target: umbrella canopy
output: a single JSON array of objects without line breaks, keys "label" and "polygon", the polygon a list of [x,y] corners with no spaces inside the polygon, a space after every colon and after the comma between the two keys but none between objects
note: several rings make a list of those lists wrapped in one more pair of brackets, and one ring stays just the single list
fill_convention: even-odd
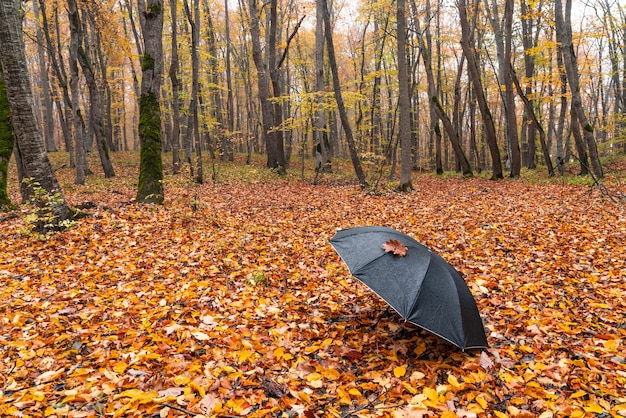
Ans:
[{"label": "umbrella canopy", "polygon": [[398,231],[389,228],[377,226],[369,226],[341,230],[329,241],[348,267],[352,275],[368,286],[402,316],[406,320],[437,335],[462,349],[487,348],[488,346],[482,321],[473,296],[460,274],[441,257],[435,254],[412,238]]}]

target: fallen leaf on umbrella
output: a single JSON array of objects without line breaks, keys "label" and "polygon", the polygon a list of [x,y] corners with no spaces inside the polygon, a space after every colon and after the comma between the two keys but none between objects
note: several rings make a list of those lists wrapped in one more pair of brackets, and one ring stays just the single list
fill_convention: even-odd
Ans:
[{"label": "fallen leaf on umbrella", "polygon": [[382,246],[385,252],[389,252],[393,253],[396,257],[402,257],[406,256],[408,252],[408,248],[404,244],[398,240],[390,239],[385,242]]}]

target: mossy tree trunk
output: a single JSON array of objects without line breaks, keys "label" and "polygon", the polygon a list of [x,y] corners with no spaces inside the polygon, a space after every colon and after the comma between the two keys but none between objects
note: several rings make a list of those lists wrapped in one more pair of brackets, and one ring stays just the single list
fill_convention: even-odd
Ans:
[{"label": "mossy tree trunk", "polygon": [[10,118],[10,114],[9,103],[7,95],[6,87],[2,73],[2,67],[0,63],[0,212],[12,207],[10,199],[7,192],[7,184],[8,166],[14,144],[14,136],[13,129]]},{"label": "mossy tree trunk", "polygon": [[140,150],[140,167],[137,196],[137,201],[141,203],[153,203],[162,204],[164,199],[163,178],[161,116],[159,103],[163,55],[162,42],[163,20],[163,0],[137,0],[144,43],[143,54],[141,58],[142,78],[139,105],[140,117],[139,124]]},{"label": "mossy tree trunk", "polygon": [[30,198],[34,192],[33,186],[36,184],[48,193],[55,196],[54,202],[49,207],[55,223],[68,219],[71,214],[63,195],[47,155],[42,136],[36,117],[32,92],[26,60],[22,31],[20,14],[17,3],[13,1],[0,1],[0,45],[0,63],[2,67],[9,105],[12,124],[15,130],[15,137],[20,150],[25,178],[32,178],[31,187],[22,188],[24,199]]}]

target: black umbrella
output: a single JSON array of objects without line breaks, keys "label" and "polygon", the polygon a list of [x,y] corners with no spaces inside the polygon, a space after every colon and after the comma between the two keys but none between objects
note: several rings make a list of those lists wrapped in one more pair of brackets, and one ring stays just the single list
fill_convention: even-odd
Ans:
[{"label": "black umbrella", "polygon": [[402,316],[406,321],[432,332],[462,349],[487,348],[488,346],[482,321],[474,299],[461,275],[441,257],[435,254],[412,238],[393,229],[377,226],[368,226],[339,230],[330,242],[348,267],[352,275],[368,286]]}]

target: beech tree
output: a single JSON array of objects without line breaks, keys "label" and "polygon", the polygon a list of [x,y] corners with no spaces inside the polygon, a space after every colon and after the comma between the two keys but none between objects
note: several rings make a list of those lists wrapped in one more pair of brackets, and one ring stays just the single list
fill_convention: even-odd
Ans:
[{"label": "beech tree", "polygon": [[24,199],[29,199],[34,195],[35,187],[40,187],[55,198],[49,200],[48,207],[53,217],[53,224],[68,219],[70,211],[48,158],[36,116],[32,91],[27,67],[18,0],[0,1],[0,36],[0,63],[6,88],[11,120],[14,130],[21,158],[25,178],[33,179],[27,187],[21,188]]},{"label": "beech tree", "polygon": [[329,65],[331,70],[333,81],[333,90],[342,126],[344,130],[351,160],[360,185],[363,189],[369,187],[366,177],[361,165],[351,126],[349,120],[341,91],[340,81],[330,21],[330,14],[327,0],[322,0],[323,4],[324,26],[324,31],[329,60]]},{"label": "beech tree", "polygon": [[153,203],[162,204],[164,199],[163,178],[161,119],[160,102],[159,104],[163,58],[162,36],[163,28],[163,0],[137,0],[138,8],[143,37],[143,53],[141,57],[142,80],[139,102],[140,113],[139,120],[140,155],[140,168],[137,195],[137,201],[141,203]]},{"label": "beech tree", "polygon": [[587,148],[588,154],[591,161],[591,168],[594,174],[598,179],[604,176],[598,153],[597,146],[594,135],[594,129],[583,107],[580,89],[580,85],[578,65],[573,45],[571,23],[571,14],[572,4],[571,0],[566,0],[565,11],[564,13],[561,0],[555,0],[555,24],[557,37],[563,56],[563,61],[572,97],[572,120],[577,122],[573,124],[572,129],[581,129],[583,134],[584,144]]},{"label": "beech tree", "polygon": [[397,55],[398,65],[399,99],[399,129],[398,133],[401,150],[401,156],[400,181],[399,190],[407,192],[413,189],[411,178],[411,111],[409,87],[409,79],[407,59],[407,35],[406,4],[405,0],[397,0],[396,18],[397,20]]},{"label": "beech tree", "polygon": [[7,93],[6,86],[2,72],[2,66],[0,62],[0,212],[11,207],[11,201],[7,192],[7,185],[8,169],[9,163],[14,146],[14,136],[13,127],[11,123],[9,104]]},{"label": "beech tree", "polygon": [[470,24],[465,0],[456,0],[459,12],[462,35],[461,42],[463,53],[467,59],[469,78],[473,86],[483,122],[484,135],[492,158],[492,179],[499,179],[503,178],[502,166],[495,127],[492,114],[488,104],[480,72],[476,49],[473,43],[473,30]]},{"label": "beech tree", "polygon": [[[282,111],[279,103],[273,104],[270,100],[270,79],[272,72],[277,73],[276,50],[276,0],[272,0],[270,23],[266,58],[262,55],[260,24],[260,11],[256,0],[249,0],[250,26],[253,59],[257,70],[258,84],[258,93],[261,104],[261,109],[263,132],[265,138],[267,157],[267,166],[278,171],[280,173],[284,173],[286,169],[286,160],[284,150],[282,131],[274,128],[279,127],[282,117]],[[280,88],[275,86],[275,90]]]}]

